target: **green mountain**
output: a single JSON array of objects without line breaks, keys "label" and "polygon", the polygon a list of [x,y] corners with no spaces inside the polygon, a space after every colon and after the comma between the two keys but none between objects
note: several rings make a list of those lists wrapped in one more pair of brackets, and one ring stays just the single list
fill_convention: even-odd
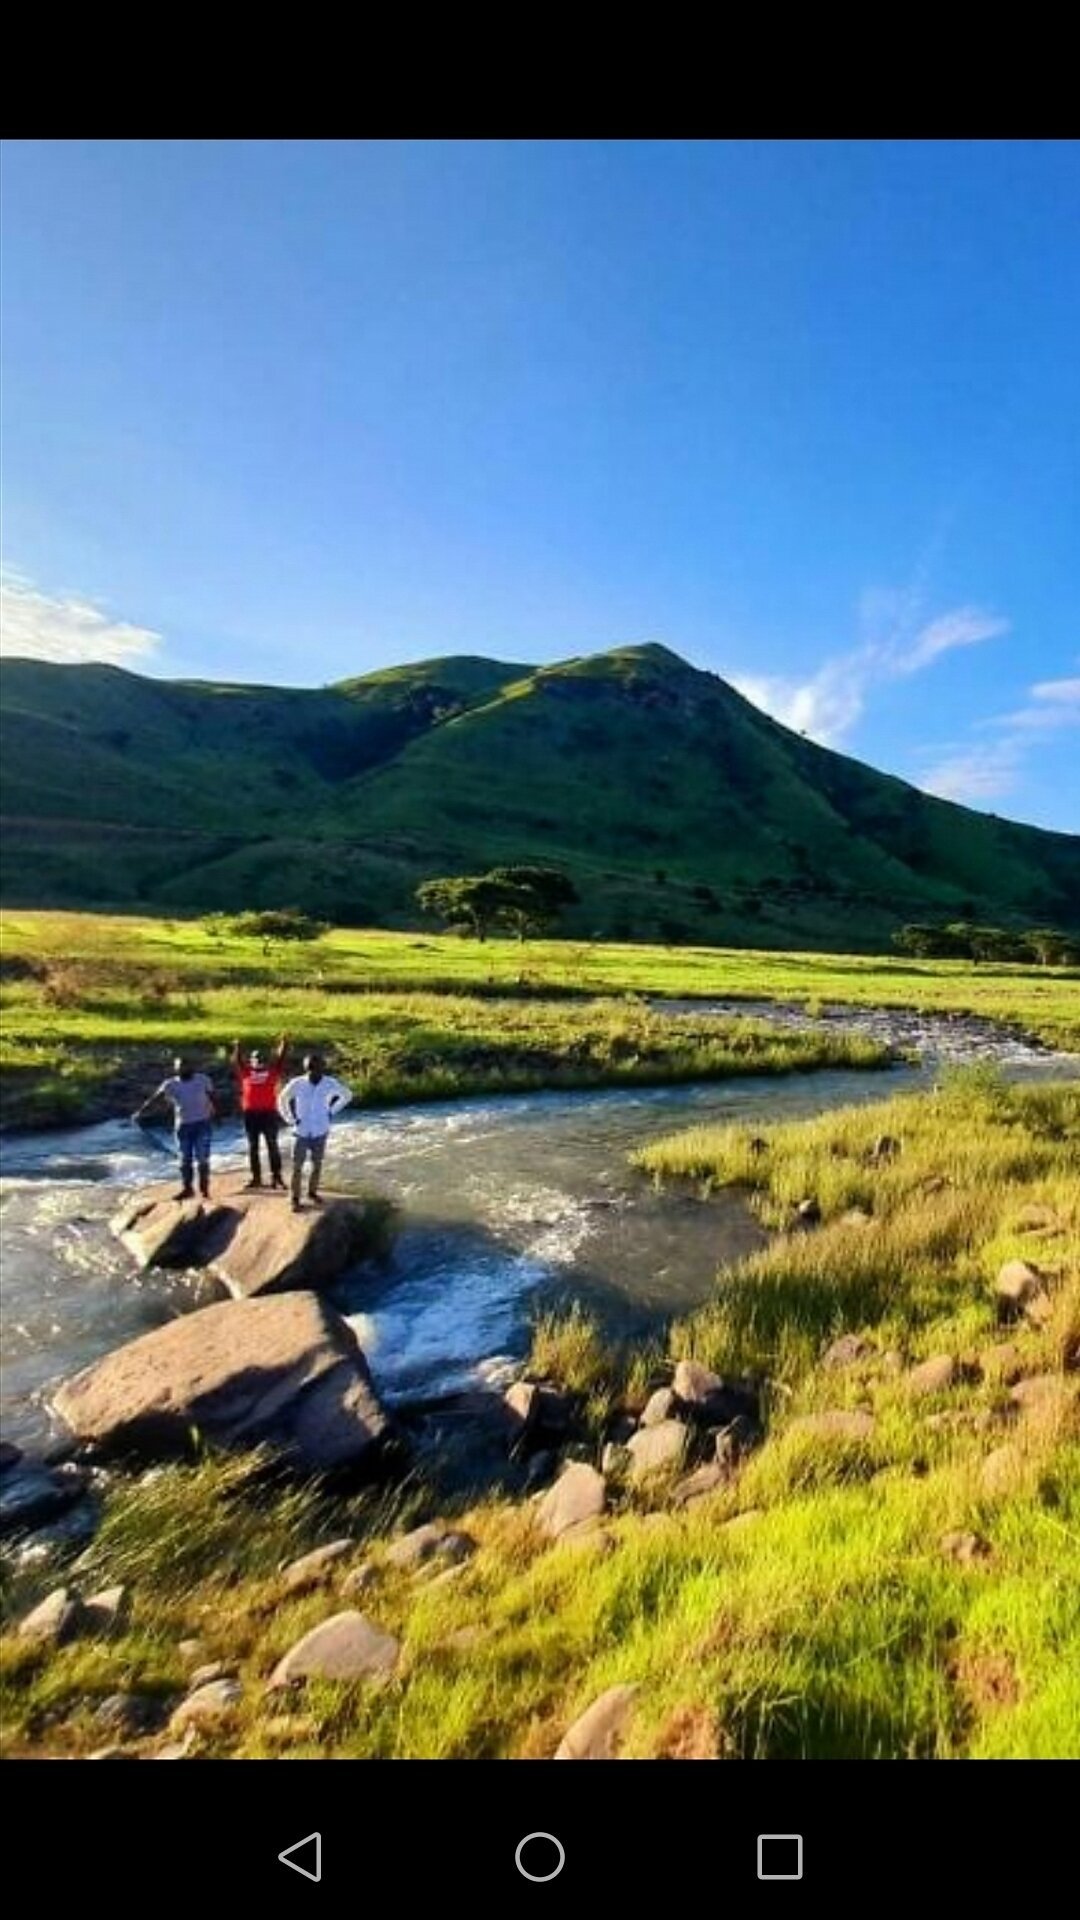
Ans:
[{"label": "green mountain", "polygon": [[462,656],[395,668],[317,690],[152,680],[114,668],[9,660],[0,677],[0,798],[4,898],[18,904],[206,910],[298,904],[343,924],[416,925],[415,886],[425,877],[519,860],[546,860],[571,873],[582,899],[566,927],[578,934],[854,949],[880,947],[900,920],[954,918],[1051,925],[1080,933],[1080,838],[1019,825],[944,802],[793,734],[761,713],[724,682],[657,646],[637,646],[539,669]]}]

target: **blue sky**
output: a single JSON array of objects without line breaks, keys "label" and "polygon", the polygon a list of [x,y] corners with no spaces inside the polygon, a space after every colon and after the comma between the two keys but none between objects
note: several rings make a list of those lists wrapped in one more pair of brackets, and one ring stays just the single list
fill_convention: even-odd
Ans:
[{"label": "blue sky", "polygon": [[1080,146],[1049,142],[5,143],[2,178],[4,651],[112,660],[152,673],[317,684],[393,662],[463,650],[538,662],[651,638],[727,677],[788,723],[937,792],[1045,825],[1080,828]]}]

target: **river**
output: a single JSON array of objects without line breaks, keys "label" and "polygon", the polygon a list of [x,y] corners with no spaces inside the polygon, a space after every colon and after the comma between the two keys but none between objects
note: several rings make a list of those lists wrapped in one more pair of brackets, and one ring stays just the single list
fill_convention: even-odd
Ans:
[{"label": "river", "polygon": [[[327,1186],[338,1191],[381,1191],[400,1205],[400,1228],[385,1266],[365,1269],[342,1282],[335,1298],[356,1327],[381,1392],[393,1403],[455,1390],[526,1350],[530,1318],[546,1305],[576,1297],[616,1331],[645,1330],[707,1298],[718,1263],[761,1244],[761,1231],[738,1196],[721,1194],[705,1205],[684,1194],[659,1193],[626,1163],[631,1149],[678,1125],[716,1120],[764,1122],[882,1096],[928,1079],[941,1058],[995,1057],[1011,1075],[1076,1074],[1080,1064],[950,1020],[920,1024],[923,1064],[878,1072],[832,1071],[666,1088],[483,1098],[358,1113],[337,1124],[328,1161]],[[10,1137],[0,1155],[0,1244],[3,1278],[0,1413],[4,1435],[26,1446],[49,1438],[48,1392],[65,1374],[212,1295],[205,1277],[133,1273],[130,1259],[109,1234],[108,1221],[125,1189],[170,1176],[164,1145],[119,1121],[79,1129]],[[215,1136],[218,1165],[244,1164],[240,1130],[226,1123]],[[851,1015],[849,1024],[882,1023],[888,1015]]]}]

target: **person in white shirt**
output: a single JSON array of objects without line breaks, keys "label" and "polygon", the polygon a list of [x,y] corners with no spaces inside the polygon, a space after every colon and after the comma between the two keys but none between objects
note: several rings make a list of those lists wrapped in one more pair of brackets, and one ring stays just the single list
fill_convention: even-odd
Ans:
[{"label": "person in white shirt", "polygon": [[304,1073],[291,1079],[282,1089],[279,1100],[279,1111],[294,1133],[291,1181],[291,1209],[300,1212],[303,1167],[309,1158],[311,1162],[308,1193],[312,1204],[321,1205],[319,1188],[324,1157],[332,1118],[351,1102],[352,1090],[342,1082],[325,1072],[322,1057],[315,1053],[304,1058]]}]

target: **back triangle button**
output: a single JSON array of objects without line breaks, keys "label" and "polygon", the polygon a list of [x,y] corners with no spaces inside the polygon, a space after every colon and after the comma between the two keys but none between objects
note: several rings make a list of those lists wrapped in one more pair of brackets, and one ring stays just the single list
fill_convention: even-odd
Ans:
[{"label": "back triangle button", "polygon": [[[294,1843],[277,1856],[279,1861],[308,1879],[320,1883],[322,1862],[321,1833],[315,1832]],[[306,1863],[297,1857],[302,1854],[307,1850]]]}]

